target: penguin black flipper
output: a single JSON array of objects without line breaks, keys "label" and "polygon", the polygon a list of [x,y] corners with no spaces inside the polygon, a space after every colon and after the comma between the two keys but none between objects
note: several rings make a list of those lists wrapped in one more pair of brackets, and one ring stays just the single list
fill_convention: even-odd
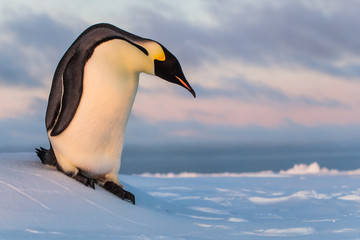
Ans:
[{"label": "penguin black flipper", "polygon": [[89,49],[83,48],[73,44],[65,54],[59,63],[54,75],[53,83],[50,94],[46,117],[46,125],[48,132],[51,128],[51,136],[56,136],[63,132],[67,128],[74,116],[81,99],[83,88],[83,69],[86,63]]},{"label": "penguin black flipper", "polygon": [[109,24],[102,23],[91,26],[80,35],[65,53],[58,65],[55,72],[51,89],[46,114],[46,125],[47,131],[51,131],[50,136],[56,136],[63,132],[68,127],[74,116],[80,102],[83,90],[83,76],[85,64],[92,55],[97,46],[104,42],[115,39],[121,39],[130,43],[147,55],[149,54],[146,49],[135,43],[138,42],[147,41],[147,39],[142,38],[127,32]]},{"label": "penguin black flipper", "polygon": [[[83,88],[83,68],[79,68],[78,66],[85,65],[80,63],[84,61],[81,53],[77,52],[69,61],[66,67],[62,77],[63,82],[62,87],[63,89],[61,107],[56,123],[53,128],[51,132],[51,136],[55,136],[61,133],[67,128],[74,116],[78,106],[80,102],[81,97]],[[55,108],[58,108],[58,102]]]}]

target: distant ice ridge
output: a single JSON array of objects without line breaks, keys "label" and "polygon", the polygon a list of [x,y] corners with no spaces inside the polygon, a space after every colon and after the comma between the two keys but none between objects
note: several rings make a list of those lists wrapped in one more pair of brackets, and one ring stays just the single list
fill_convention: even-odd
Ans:
[{"label": "distant ice ridge", "polygon": [[304,164],[295,164],[294,167],[287,170],[283,170],[279,172],[279,174],[298,175],[318,174],[339,175],[360,175],[360,169],[345,171],[341,171],[334,169],[330,169],[323,167],[322,169],[320,166],[316,161],[308,165]]},{"label": "distant ice ridge", "polygon": [[291,168],[287,170],[282,170],[279,172],[268,171],[264,171],[252,173],[232,173],[228,172],[222,173],[196,173],[192,172],[172,173],[145,173],[139,175],[145,177],[170,178],[185,178],[208,177],[285,177],[288,175],[360,175],[360,169],[346,171],[342,171],[334,169],[329,169],[325,167],[321,167],[316,161],[308,165],[306,164],[296,164]]},{"label": "distant ice ridge", "polygon": [[341,172],[340,171],[332,169],[330,170],[324,167],[325,168],[321,168],[319,164],[316,162],[314,162],[308,165],[306,164],[296,164],[291,168],[287,170],[282,170],[281,169],[280,174],[299,175],[316,174],[338,174]]}]

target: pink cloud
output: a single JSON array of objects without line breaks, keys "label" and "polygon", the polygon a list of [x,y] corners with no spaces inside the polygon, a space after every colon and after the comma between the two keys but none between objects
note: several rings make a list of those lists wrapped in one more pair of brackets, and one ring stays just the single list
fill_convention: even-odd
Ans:
[{"label": "pink cloud", "polygon": [[203,124],[212,125],[227,125],[238,126],[257,125],[271,128],[280,126],[284,124],[289,120],[298,124],[308,126],[336,124],[339,125],[356,124],[360,124],[360,112],[350,107],[337,107],[298,105],[285,102],[283,103],[279,102],[253,103],[243,102],[237,99],[229,97],[201,98],[193,99],[190,97],[171,95],[168,93],[141,93],[138,96],[134,106],[134,114],[150,122],[173,121],[181,122],[184,121],[197,121]]}]

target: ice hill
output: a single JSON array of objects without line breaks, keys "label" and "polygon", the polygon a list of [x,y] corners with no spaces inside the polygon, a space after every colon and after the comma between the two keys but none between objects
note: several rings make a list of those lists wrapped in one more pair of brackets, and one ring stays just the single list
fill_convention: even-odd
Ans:
[{"label": "ice hill", "polygon": [[327,171],[317,166],[297,166],[303,173],[299,175],[295,168],[277,175],[270,172],[255,174],[204,176],[199,175],[185,176],[168,175],[160,176],[131,176],[121,175],[120,178],[127,189],[136,195],[137,206],[132,205],[117,198],[99,187],[95,190],[88,188],[56,171],[42,165],[33,153],[0,154],[0,239],[156,239],[280,239],[290,238],[295,239],[360,239],[360,179],[356,172],[341,173],[336,171]]}]

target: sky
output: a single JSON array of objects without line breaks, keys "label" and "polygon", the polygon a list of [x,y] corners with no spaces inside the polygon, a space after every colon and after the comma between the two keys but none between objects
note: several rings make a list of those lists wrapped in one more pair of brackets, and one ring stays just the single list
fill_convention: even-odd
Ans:
[{"label": "sky", "polygon": [[140,85],[128,126],[125,139],[126,144],[199,143],[248,144],[313,143],[326,142],[344,144],[357,143],[360,139],[360,37],[357,31],[360,26],[360,1],[300,1],[296,0],[282,1],[218,1],[214,0],[150,1],[18,1],[1,1],[0,10],[0,151],[26,150],[48,144],[44,120],[48,97],[54,71],[61,57],[78,35],[90,25],[101,22],[108,22],[134,34],[160,42],[177,57],[181,64],[185,75],[197,94],[196,100],[184,89],[155,77],[144,74],[140,75]]}]

